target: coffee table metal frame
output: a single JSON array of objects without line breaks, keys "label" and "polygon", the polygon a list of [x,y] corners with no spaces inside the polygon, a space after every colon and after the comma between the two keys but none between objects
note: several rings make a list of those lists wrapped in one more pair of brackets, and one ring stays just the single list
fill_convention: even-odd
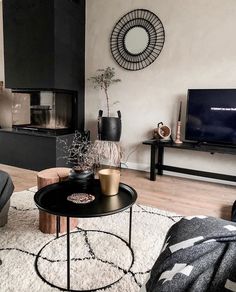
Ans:
[{"label": "coffee table metal frame", "polygon": [[[85,292],[98,290],[105,289],[111,286],[119,281],[123,276],[114,282],[108,285],[91,290],[74,290],[70,289],[70,217],[85,218],[98,217],[112,215],[123,211],[129,208],[130,212],[129,217],[129,241],[127,242],[119,236],[112,234],[117,237],[121,240],[126,243],[130,250],[132,255],[132,261],[130,266],[127,272],[129,271],[133,264],[134,259],[134,255],[131,247],[132,225],[132,206],[135,202],[137,198],[137,194],[135,190],[131,187],[125,184],[121,183],[120,184],[118,196],[121,191],[124,191],[132,197],[132,200],[126,205],[119,209],[110,210],[109,212],[105,213],[92,214],[87,215],[73,214],[74,215],[69,217],[65,209],[62,213],[53,210],[48,206],[43,206],[40,201],[40,196],[45,196],[52,190],[57,187],[66,185],[68,181],[62,182],[49,185],[41,189],[35,194],[34,199],[37,206],[40,210],[56,215],[56,238],[62,237],[66,235],[59,236],[60,230],[60,216],[63,216],[67,218],[66,222],[67,222],[66,234],[67,248],[67,291],[66,289],[53,284],[46,280],[40,273],[38,269],[38,260],[42,251],[51,241],[44,245],[39,252],[36,257],[35,262],[35,268],[38,275],[41,279],[51,286],[59,289],[65,291]],[[97,185],[99,180],[94,180]],[[79,232],[76,231],[72,233]],[[109,197],[106,198],[109,199]]]}]

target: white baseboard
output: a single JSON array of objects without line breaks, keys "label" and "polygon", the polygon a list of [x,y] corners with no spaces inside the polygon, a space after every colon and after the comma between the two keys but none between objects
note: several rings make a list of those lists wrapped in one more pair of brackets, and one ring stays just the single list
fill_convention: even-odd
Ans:
[{"label": "white baseboard", "polygon": [[149,172],[150,170],[150,165],[148,164],[135,163],[131,162],[126,162],[128,163],[121,163],[121,167],[124,168],[132,169],[137,170]]},{"label": "white baseboard", "polygon": [[[177,177],[185,178],[202,181],[216,183],[228,185],[236,186],[236,182],[234,182],[223,180],[219,180],[205,177],[197,176],[190,175],[181,173],[165,171],[164,174],[165,175]],[[131,162],[126,162],[128,163],[124,163],[120,166],[123,168],[125,168],[137,170],[148,172],[150,171],[150,165],[148,164],[135,163]]]}]

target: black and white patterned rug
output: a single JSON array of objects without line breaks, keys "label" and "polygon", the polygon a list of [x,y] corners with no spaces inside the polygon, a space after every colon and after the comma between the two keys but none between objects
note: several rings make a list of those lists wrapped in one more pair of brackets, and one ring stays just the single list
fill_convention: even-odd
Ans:
[{"label": "black and white patterned rug", "polygon": [[[108,288],[97,291],[116,292],[134,292],[139,291],[160,251],[167,231],[171,225],[178,221],[181,217],[171,213],[140,205],[135,205],[133,209],[132,242],[131,250],[128,245],[129,210],[115,215],[97,218],[79,219],[78,227],[71,232],[71,290],[96,290],[101,287],[108,286]],[[59,291],[59,289],[54,288],[39,277],[35,269],[48,282],[60,287],[66,288],[66,236],[62,235],[57,239],[52,235],[41,233],[38,228],[38,210],[35,205],[33,199],[36,188],[32,188],[26,191],[14,193],[12,197],[8,224],[0,229],[0,258],[2,262],[0,269],[0,291],[4,292],[13,291],[38,291],[42,292]],[[37,253],[39,256],[36,263]],[[108,284],[115,282],[112,286]]]}]

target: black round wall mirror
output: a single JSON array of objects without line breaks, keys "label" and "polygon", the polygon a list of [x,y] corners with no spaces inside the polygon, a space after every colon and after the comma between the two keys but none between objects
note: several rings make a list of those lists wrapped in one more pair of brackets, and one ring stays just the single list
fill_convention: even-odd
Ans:
[{"label": "black round wall mirror", "polygon": [[155,60],[159,55],[163,47],[165,39],[165,34],[163,25],[160,19],[151,11],[143,9],[136,9],[123,16],[116,24],[112,32],[110,42],[111,51],[114,58],[119,65],[125,69],[134,71],[142,69],[148,66],[155,61]]}]

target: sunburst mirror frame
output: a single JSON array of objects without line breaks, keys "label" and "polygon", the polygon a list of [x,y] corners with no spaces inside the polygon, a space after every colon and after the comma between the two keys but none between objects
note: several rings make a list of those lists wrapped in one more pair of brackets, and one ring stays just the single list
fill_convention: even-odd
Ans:
[{"label": "sunburst mirror frame", "polygon": [[[122,67],[127,70],[135,71],[140,70],[148,66],[155,61],[155,60],[159,55],[164,45],[165,37],[165,33],[163,25],[160,19],[152,12],[148,10],[144,9],[136,9],[124,15],[116,24],[112,32],[110,40],[110,44],[111,52],[116,62]],[[127,48],[125,43],[125,39],[127,34],[131,29],[136,27],[141,27],[147,32],[148,36],[148,42],[145,49],[140,52],[136,54],[131,53]]]}]

